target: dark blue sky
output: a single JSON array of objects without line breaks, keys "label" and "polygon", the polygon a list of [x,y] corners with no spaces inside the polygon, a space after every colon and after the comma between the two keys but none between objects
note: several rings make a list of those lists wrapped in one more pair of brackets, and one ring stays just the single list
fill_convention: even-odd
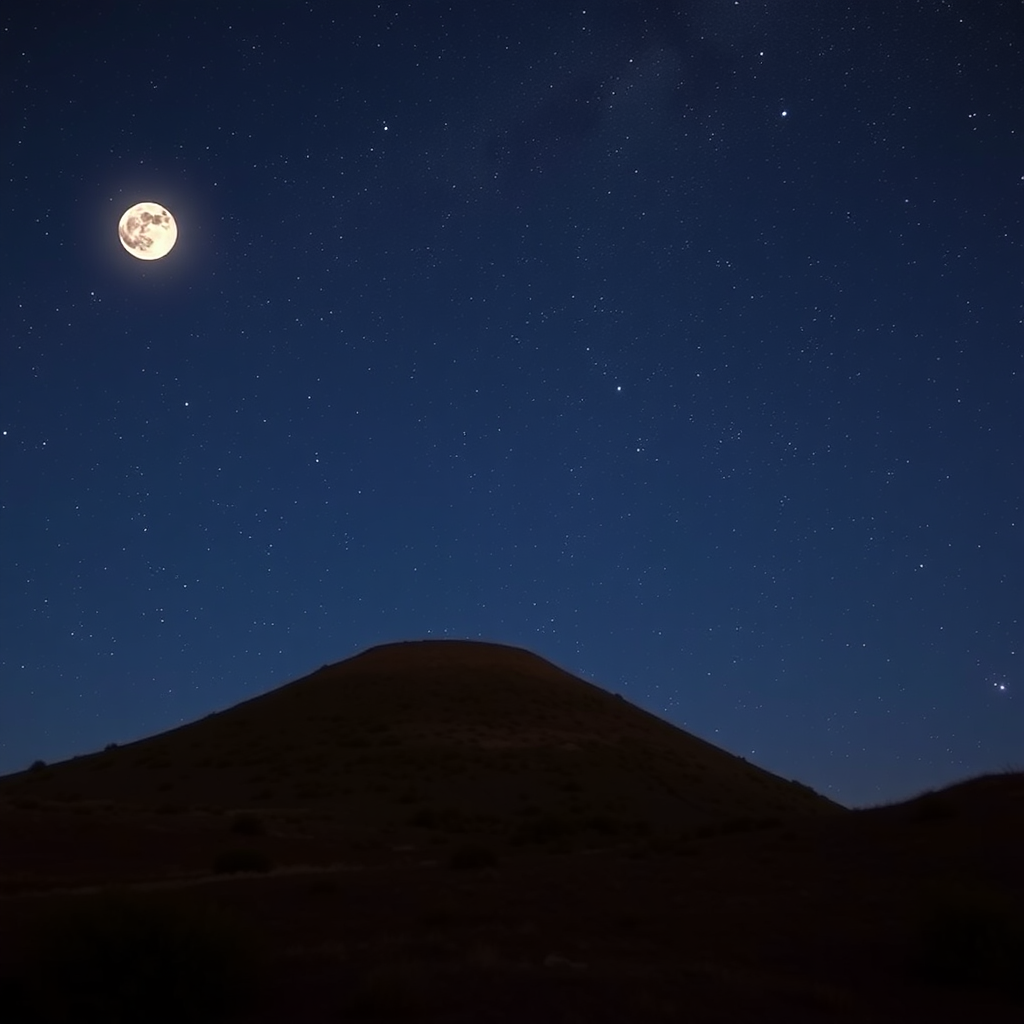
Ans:
[{"label": "dark blue sky", "polygon": [[[431,636],[478,638],[524,646],[731,751],[848,804],[874,803],[1024,760],[1024,382],[1022,359],[1024,100],[1019,4],[1008,2],[514,2],[370,3],[19,5],[2,17],[3,187],[0,402],[0,772],[133,739],[197,718],[378,643]],[[178,218],[179,243],[165,260],[142,264],[118,245],[117,218],[138,200],[157,200]]]}]

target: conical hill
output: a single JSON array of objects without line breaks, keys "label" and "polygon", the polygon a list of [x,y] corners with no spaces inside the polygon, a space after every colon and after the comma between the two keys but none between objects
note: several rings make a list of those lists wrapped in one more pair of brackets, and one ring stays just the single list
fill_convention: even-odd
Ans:
[{"label": "conical hill", "polygon": [[113,802],[119,806],[169,806],[269,813],[298,809],[355,829],[479,831],[529,839],[532,833],[711,828],[730,822],[765,822],[795,815],[838,813],[844,810],[802,785],[782,779],[680,729],[522,649],[487,643],[460,641],[416,641],[376,647],[194,723],[140,741],[0,780],[0,796],[30,793],[35,799]]}]

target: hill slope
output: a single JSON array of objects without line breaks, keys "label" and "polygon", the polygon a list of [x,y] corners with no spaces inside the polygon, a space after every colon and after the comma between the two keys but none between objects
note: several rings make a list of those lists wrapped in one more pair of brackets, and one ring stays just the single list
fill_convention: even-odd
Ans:
[{"label": "hill slope", "polygon": [[[863,1024],[867,1021],[1015,1024],[1020,1019],[1024,842],[1021,773],[974,779],[899,805],[850,812],[690,735],[522,650],[472,642],[423,642],[378,647],[188,726],[126,746],[0,779],[0,1016],[44,1024],[83,1018],[82,1007],[102,1007],[102,1019],[184,1019],[260,1024],[398,1020],[423,1024],[501,1024],[520,1020],[718,1024],[722,1021]],[[211,1008],[211,992],[231,995],[220,1017]]]},{"label": "hill slope", "polygon": [[177,804],[183,808],[231,809],[312,808],[355,826],[445,825],[472,831],[529,831],[531,821],[549,821],[536,827],[562,830],[710,826],[727,820],[841,812],[841,808],[801,785],[784,780],[683,731],[519,648],[464,641],[422,641],[379,646],[192,724],[135,743],[0,780],[0,795],[30,795],[40,801],[115,801],[121,805]]}]

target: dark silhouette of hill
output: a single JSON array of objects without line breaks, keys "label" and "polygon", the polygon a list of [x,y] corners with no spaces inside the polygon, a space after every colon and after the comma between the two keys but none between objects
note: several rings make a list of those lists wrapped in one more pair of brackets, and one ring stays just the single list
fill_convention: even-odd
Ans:
[{"label": "dark silhouette of hill", "polygon": [[0,780],[0,794],[46,800],[116,802],[119,807],[173,805],[186,809],[316,809],[353,829],[405,831],[419,823],[528,836],[531,828],[569,832],[708,827],[741,818],[773,820],[794,815],[843,813],[843,809],[804,786],[780,778],[691,735],[524,650],[493,644],[453,641],[422,641],[377,647],[199,721],[141,741]]},{"label": "dark silhouette of hill", "polygon": [[1018,1021],[1024,953],[1024,774],[1011,772],[971,780],[894,805],[852,812],[732,755],[525,651],[493,644],[426,640],[375,648],[196,722],[141,741],[0,778],[0,1019],[29,1021],[146,1019],[256,1022],[401,1021],[405,1022],[620,1021]]}]

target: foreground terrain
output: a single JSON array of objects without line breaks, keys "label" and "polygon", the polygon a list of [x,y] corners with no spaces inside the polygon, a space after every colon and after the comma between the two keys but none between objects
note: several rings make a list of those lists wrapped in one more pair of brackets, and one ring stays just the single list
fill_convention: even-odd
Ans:
[{"label": "foreground terrain", "polygon": [[378,648],[189,726],[143,741],[0,779],[0,1019],[7,1021],[469,1022],[474,1021],[1019,1021],[1024,959],[1024,774],[1012,773],[975,779],[901,805],[852,812],[734,757],[523,651],[486,644],[435,642]]}]

